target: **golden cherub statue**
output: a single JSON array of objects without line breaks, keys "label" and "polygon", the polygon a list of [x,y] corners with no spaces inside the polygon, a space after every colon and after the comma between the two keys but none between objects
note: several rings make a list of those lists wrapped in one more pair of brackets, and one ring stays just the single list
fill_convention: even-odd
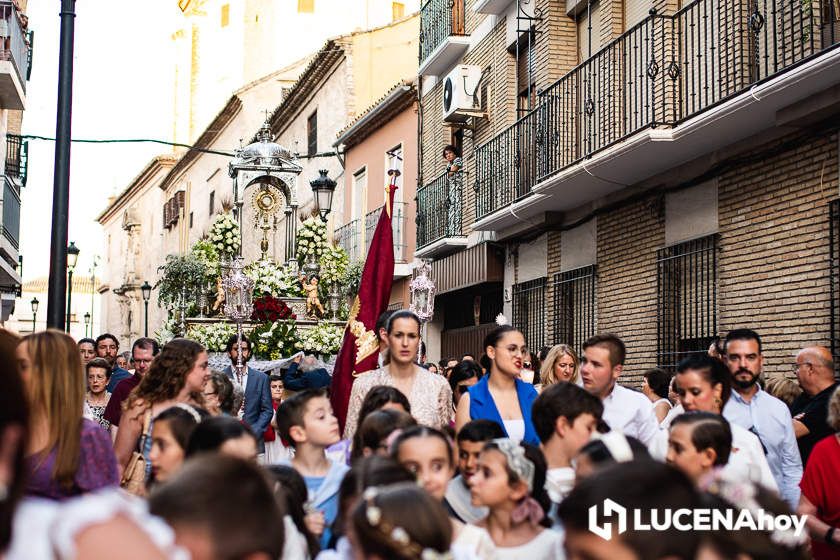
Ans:
[{"label": "golden cherub statue", "polygon": [[301,274],[300,279],[301,284],[306,295],[306,313],[311,317],[321,317],[326,313],[318,297],[318,277],[313,275],[309,280],[305,275]]},{"label": "golden cherub statue", "polygon": [[218,311],[224,303],[225,299],[225,292],[224,290],[221,276],[218,276],[216,283],[216,298],[214,302],[212,307],[213,311]]}]

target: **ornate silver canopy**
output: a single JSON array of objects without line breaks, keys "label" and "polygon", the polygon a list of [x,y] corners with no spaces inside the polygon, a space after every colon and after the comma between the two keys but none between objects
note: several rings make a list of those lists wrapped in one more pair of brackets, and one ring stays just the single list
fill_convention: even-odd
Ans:
[{"label": "ornate silver canopy", "polygon": [[[289,150],[273,141],[269,122],[266,119],[257,136],[257,141],[237,151],[236,155],[229,165],[229,175],[233,179],[234,211],[242,236],[242,208],[245,202],[246,192],[252,185],[258,185],[263,192],[281,193],[286,202],[282,209],[286,219],[285,244],[286,260],[294,259],[298,200],[296,194],[297,177],[303,170]],[[262,200],[259,196],[254,201]]]}]

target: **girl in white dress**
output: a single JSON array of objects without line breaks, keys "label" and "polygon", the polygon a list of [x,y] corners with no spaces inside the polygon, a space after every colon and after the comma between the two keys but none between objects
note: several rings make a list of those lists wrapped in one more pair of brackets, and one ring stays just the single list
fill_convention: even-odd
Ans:
[{"label": "girl in white dress", "polygon": [[[443,503],[448,485],[455,472],[455,467],[452,445],[446,435],[436,429],[420,426],[407,429],[395,440],[392,447],[392,454],[397,461],[417,476],[417,481],[436,499]],[[450,517],[453,531],[453,541],[451,549],[456,559],[495,560],[497,556],[492,539],[485,529],[472,525],[467,525]]]},{"label": "girl in white dress", "polygon": [[548,529],[550,522],[545,516],[549,501],[545,489],[546,462],[538,448],[505,438],[489,441],[480,456],[478,472],[470,479],[473,504],[489,507],[489,515],[477,524],[488,531],[496,547],[498,560],[552,560],[563,557],[562,539],[559,533]]}]

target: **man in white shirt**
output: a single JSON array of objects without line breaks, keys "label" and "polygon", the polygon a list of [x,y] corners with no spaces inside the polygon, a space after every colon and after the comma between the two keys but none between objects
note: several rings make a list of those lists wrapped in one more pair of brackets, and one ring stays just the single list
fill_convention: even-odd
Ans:
[{"label": "man in white shirt", "polygon": [[658,424],[651,401],[641,393],[628,389],[616,383],[622,372],[626,354],[626,349],[622,340],[613,334],[602,334],[591,337],[583,344],[583,356],[581,360],[581,373],[584,389],[602,400],[604,407],[603,420],[613,429],[640,440],[644,445],[650,445],[659,430]]},{"label": "man in white shirt", "polygon": [[803,469],[790,411],[783,402],[761,389],[758,383],[763,364],[762,347],[759,335],[750,329],[737,329],[729,332],[725,342],[724,361],[732,375],[733,391],[723,410],[723,416],[731,423],[739,425],[758,437],[765,451],[767,461],[782,497],[795,511],[799,503],[800,494],[799,483],[802,477]]}]

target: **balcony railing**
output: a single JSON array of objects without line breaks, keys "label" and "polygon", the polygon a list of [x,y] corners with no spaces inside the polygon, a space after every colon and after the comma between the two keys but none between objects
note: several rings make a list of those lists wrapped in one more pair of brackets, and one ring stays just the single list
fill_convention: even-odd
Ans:
[{"label": "balcony railing", "polygon": [[334,239],[336,244],[347,252],[350,260],[352,262],[361,260],[363,256],[361,250],[361,220],[356,219],[336,229],[334,235]]},{"label": "balcony railing", "polygon": [[25,90],[27,80],[29,76],[29,67],[31,62],[29,41],[20,21],[18,11],[10,0],[0,0],[0,30],[6,31],[5,36],[0,32],[0,60],[6,60],[12,62],[17,72],[21,87]]},{"label": "balcony railing", "polygon": [[463,218],[463,186],[467,179],[467,174],[461,171],[450,174],[446,172],[417,190],[417,247],[421,248],[443,238],[463,236],[462,222]]},{"label": "balcony railing", "polygon": [[[405,202],[394,202],[392,218],[392,227],[394,247],[394,256],[395,262],[405,262],[406,242],[404,233],[405,225]],[[372,239],[382,211],[382,205],[376,209],[366,214],[365,219],[365,254],[369,253]]]},{"label": "balcony railing", "polygon": [[461,36],[465,34],[464,21],[464,0],[429,0],[421,7],[420,50],[419,58],[421,63],[430,56],[433,51],[450,36]]},{"label": "balcony railing", "polygon": [[25,186],[26,182],[28,163],[28,142],[22,140],[20,136],[11,134],[7,134],[7,146],[5,164],[5,174],[10,177],[17,179],[21,186]]},{"label": "balcony railing", "polygon": [[19,247],[20,213],[21,204],[19,194],[16,188],[7,177],[3,182],[2,217],[2,234],[11,244],[16,251]]},{"label": "balcony railing", "polygon": [[832,1],[815,2],[796,0],[696,0],[671,16],[653,14],[611,42],[542,92],[539,106],[475,151],[477,178],[476,219],[480,219],[527,195],[535,184],[646,128],[676,125],[744,91],[757,82],[767,79],[840,42],[840,15]]}]

